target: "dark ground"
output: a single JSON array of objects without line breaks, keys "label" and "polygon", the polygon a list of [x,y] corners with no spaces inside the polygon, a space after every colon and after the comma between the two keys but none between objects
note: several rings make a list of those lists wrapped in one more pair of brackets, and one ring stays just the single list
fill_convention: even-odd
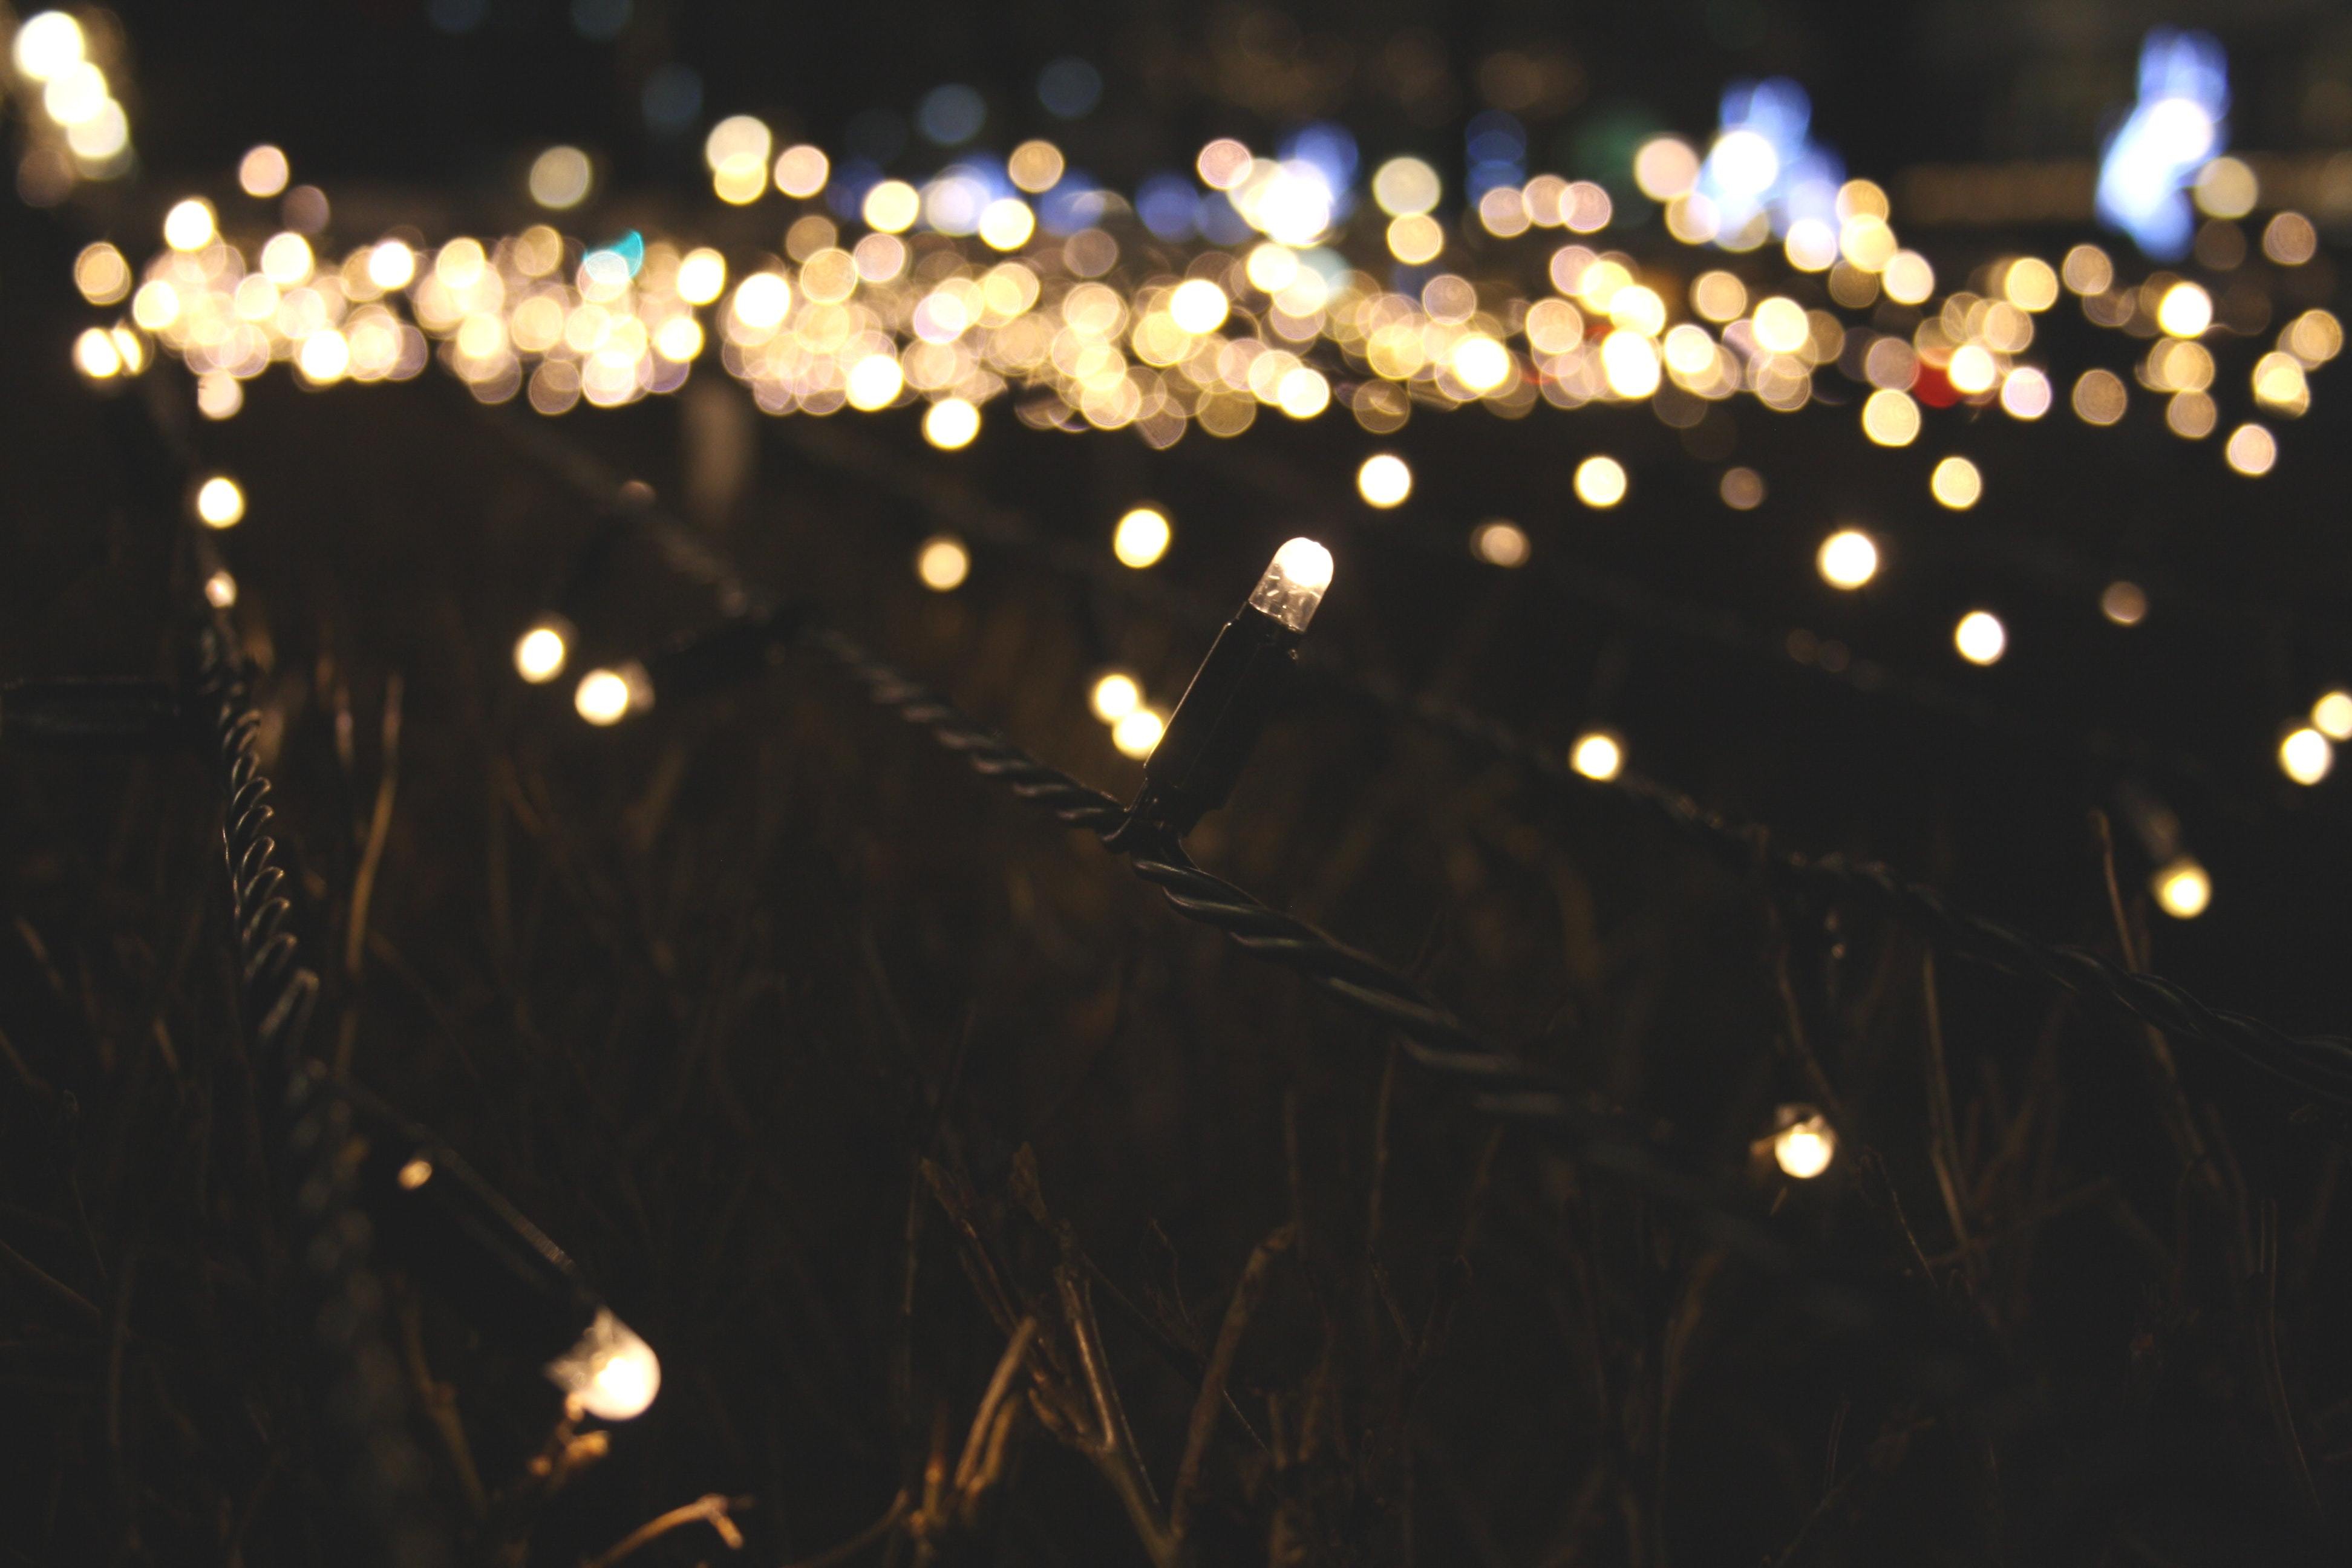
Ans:
[{"label": "dark ground", "polygon": [[[740,1560],[700,1524],[632,1560],[793,1562],[824,1552],[883,1515],[943,1446],[950,1468],[1005,1342],[920,1163],[970,1209],[1018,1296],[1049,1303],[1058,1257],[1091,1281],[1145,1469],[1173,1485],[1201,1368],[1253,1249],[1279,1234],[1202,1478],[1197,1531],[1208,1561],[2219,1563],[2339,1560],[2352,1511],[2340,1149],[2291,1100],[2213,1055],[2177,1050],[2206,1163],[2183,1165],[2139,1029],[2114,1016],[1945,956],[1877,916],[1766,894],[1605,808],[1581,813],[1379,715],[1305,699],[1270,733],[1233,805],[1192,842],[1195,856],[1272,900],[1414,971],[1466,1016],[1654,1122],[1719,1169],[1740,1169],[1779,1102],[1806,1098],[1809,1054],[1834,1084],[1858,1145],[1783,1213],[1874,1268],[1926,1275],[1999,1348],[1982,1398],[1922,1403],[1870,1352],[1827,1339],[1783,1297],[1628,1195],[1521,1135],[1498,1136],[1375,1030],[1284,974],[1177,921],[1083,837],[1052,828],[803,656],[732,692],[596,732],[511,675],[508,648],[589,528],[578,499],[523,459],[446,384],[322,394],[273,377],[201,436],[251,499],[226,548],[245,590],[237,618],[265,681],[281,837],[307,871],[299,925],[329,973],[321,1027],[341,1067],[438,1131],[577,1258],[664,1358],[665,1387],[647,1416],[528,1523],[530,1561],[572,1563],[707,1493],[745,1499]],[[1213,630],[980,552],[960,594],[922,594],[906,568],[912,543],[940,524],[836,460],[845,442],[1097,542],[1120,509],[1153,496],[1178,520],[1164,574],[1203,600],[1235,599],[1287,534],[1318,531],[1339,553],[1317,645],[1564,743],[1588,721],[1630,737],[1635,766],[1783,829],[1793,843],[1885,857],[1962,903],[2111,955],[2120,953],[2089,813],[2143,778],[2180,810],[2218,897],[2210,915],[2151,930],[2127,838],[2119,850],[2128,922],[2150,965],[2211,999],[2307,1031],[2344,1031],[2351,1001],[2346,784],[2294,791],[2270,763],[2272,726],[2347,674],[2344,419],[2327,371],[2259,485],[2138,417],[2103,436],[2055,420],[1954,436],[1985,467],[1992,495],[1974,514],[1926,513],[1924,473],[1936,454],[1860,450],[1849,415],[1741,407],[1738,458],[1764,468],[1773,497],[1736,515],[1711,500],[1715,470],[1642,412],[1418,418],[1400,438],[1421,499],[1369,525],[1348,495],[1365,438],[1336,419],[1158,454],[996,422],[970,453],[928,451],[907,416],[758,426],[753,479],[698,517],[764,584],[804,597],[1057,765],[1118,792],[1139,777],[1084,711],[1105,662],[1172,697]],[[272,1295],[282,1269],[234,1028],[217,856],[217,806],[194,761],[0,757],[0,1241],[64,1289],[0,1272],[0,1552],[12,1561],[332,1561],[336,1523],[307,1486],[310,1447]],[[62,242],[10,205],[0,255],[0,674],[162,673],[174,665],[169,523],[131,506],[66,348],[85,313],[66,288]],[[416,1373],[450,1393],[463,1452],[422,1427],[451,1517],[471,1521],[546,1439],[556,1399],[529,1368],[394,1282]],[[1111,1486],[1030,1417],[968,1525],[931,1542],[950,1562],[1146,1561]],[[1769,643],[1792,625],[2022,717],[1999,729],[1766,656],[1735,656],[1563,595],[1552,559],[1617,569],[1673,600],[1738,609]],[[670,497],[728,411],[680,400],[558,424]],[[584,663],[708,621],[708,601],[625,555],[583,603]],[[1891,573],[1860,603],[1832,603],[1809,572],[1825,520],[1861,511],[1895,542]],[[1474,518],[1501,513],[1534,534],[1538,566],[1512,575],[1473,567],[1458,541]],[[1605,448],[1634,471],[1634,500],[1596,519],[1564,500],[1577,456]],[[2012,653],[1991,671],[1962,669],[1946,650],[1951,617],[1998,602]],[[2209,781],[2085,760],[2076,738],[2095,728],[2210,764]],[[2092,605],[2117,570],[2150,584],[2152,623],[2131,634]],[[1939,1183],[1928,1083],[1939,1027],[1954,1116]]]}]

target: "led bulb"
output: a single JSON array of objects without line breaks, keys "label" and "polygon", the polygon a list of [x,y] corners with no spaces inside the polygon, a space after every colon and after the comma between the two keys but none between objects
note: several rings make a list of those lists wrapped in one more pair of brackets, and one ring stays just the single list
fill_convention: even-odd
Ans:
[{"label": "led bulb", "polygon": [[651,705],[652,692],[649,681],[642,667],[632,664],[617,669],[603,668],[592,669],[583,676],[575,690],[574,707],[582,718],[599,727],[613,725],[631,712]]},{"label": "led bulb", "polygon": [[1784,1173],[1798,1180],[1810,1180],[1822,1174],[1833,1161],[1836,1151],[1836,1137],[1824,1116],[1806,1106],[1783,1106],[1778,1119],[1780,1124],[1772,1138],[1773,1159]]},{"label": "led bulb", "polygon": [[2317,729],[2300,725],[2284,736],[2278,750],[2278,760],[2282,770],[2294,783],[2308,786],[2320,783],[2332,769],[2333,746],[2329,739]]},{"label": "led bulb", "polygon": [[2312,725],[2331,741],[2352,741],[2352,691],[2336,689],[2325,694],[2315,701],[2310,714]]},{"label": "led bulb", "polygon": [[627,1421],[644,1413],[657,1394],[661,1380],[659,1361],[649,1346],[608,1310],[600,1308],[593,1323],[570,1351],[547,1365],[545,1373],[580,1410],[604,1421]]},{"label": "led bulb", "polygon": [[513,653],[514,665],[522,679],[533,685],[545,683],[561,675],[568,660],[571,627],[556,616],[540,618],[517,639]]},{"label": "led bulb", "polygon": [[2194,859],[2184,855],[2160,868],[2152,879],[2152,889],[2159,906],[2174,919],[2191,920],[2201,914],[2210,904],[2212,889],[2209,873]]},{"label": "led bulb", "polygon": [[1108,724],[1116,724],[1139,710],[1142,704],[1142,691],[1138,682],[1125,672],[1112,671],[1102,675],[1095,684],[1090,696],[1090,707],[1097,718]]},{"label": "led bulb", "polygon": [[1582,776],[1601,782],[1614,779],[1622,770],[1623,760],[1622,744],[1616,737],[1605,731],[1594,731],[1580,736],[1571,748],[1570,759],[1571,768]]},{"label": "led bulb", "polygon": [[1330,552],[1321,544],[1308,538],[1293,538],[1281,546],[1249,598],[1248,606],[1276,619],[1294,633],[1305,633],[1332,580],[1334,563]]}]

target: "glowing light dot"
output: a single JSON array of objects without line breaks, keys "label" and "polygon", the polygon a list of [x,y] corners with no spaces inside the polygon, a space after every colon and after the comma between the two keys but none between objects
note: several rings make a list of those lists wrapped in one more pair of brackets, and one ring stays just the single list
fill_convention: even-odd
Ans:
[{"label": "glowing light dot", "polygon": [[1113,724],[1112,736],[1114,745],[1124,756],[1140,761],[1150,757],[1165,732],[1166,722],[1163,717],[1149,708],[1138,707],[1117,720]]},{"label": "glowing light dot", "polygon": [[2002,658],[2006,647],[2006,630],[2000,620],[1990,612],[1976,609],[1964,615],[1957,625],[1954,633],[1954,646],[1963,658],[1975,665],[1989,666]]},{"label": "glowing light dot", "polygon": [[1972,397],[1990,390],[2000,378],[1999,363],[1990,352],[1980,344],[1967,343],[1955,350],[1946,368],[1946,375],[1953,389],[1963,395]]},{"label": "glowing light dot", "polygon": [[1970,460],[1960,457],[1948,457],[1938,462],[1930,475],[1930,492],[1938,503],[1950,510],[1966,510],[1975,505],[1982,494],[1982,478],[1979,470]]},{"label": "glowing light dot", "polygon": [[1697,182],[1700,167],[1697,153],[1686,142],[1673,137],[1659,137],[1643,143],[1636,153],[1633,166],[1634,180],[1644,195],[1662,203],[1688,193]]},{"label": "glowing light dot", "polygon": [[398,239],[387,239],[379,243],[369,251],[367,270],[370,281],[379,289],[392,290],[406,287],[415,278],[416,256],[412,247]]},{"label": "glowing light dot", "polygon": [[558,144],[543,151],[533,163],[528,175],[528,189],[532,201],[550,210],[567,210],[579,205],[590,192],[593,170],[586,153],[577,147]]},{"label": "glowing light dot", "polygon": [[197,378],[196,400],[199,412],[206,418],[217,421],[233,417],[242,409],[243,395],[241,384],[234,377],[221,373],[209,373]]},{"label": "glowing light dot", "polygon": [[2040,418],[2048,412],[2053,401],[2051,382],[2042,371],[2030,367],[2021,367],[2012,371],[2002,382],[2000,398],[2002,408],[2014,418],[2030,421]]},{"label": "glowing light dot", "polygon": [[940,534],[926,540],[919,549],[916,560],[917,575],[925,587],[939,593],[951,592],[966,580],[970,568],[970,554],[961,540],[950,534]]},{"label": "glowing light dot", "polygon": [[1007,174],[1015,187],[1034,195],[1041,195],[1050,190],[1061,180],[1066,169],[1065,156],[1052,142],[1042,140],[1032,140],[1016,146],[1007,159]]},{"label": "glowing light dot", "polygon": [[829,178],[830,163],[826,154],[813,145],[798,144],[786,149],[777,156],[772,172],[776,186],[784,195],[804,200],[823,191]]},{"label": "glowing light dot", "polygon": [[925,415],[922,426],[923,437],[933,447],[942,450],[958,450],[969,445],[977,437],[982,419],[977,407],[964,398],[950,397],[933,404]]},{"label": "glowing light dot", "polygon": [[2213,889],[2208,873],[2196,860],[2183,857],[2160,868],[2151,880],[2152,890],[2159,907],[2174,919],[2189,920],[2201,915],[2210,905]]},{"label": "glowing light dot", "polygon": [[2013,260],[2002,274],[2001,291],[2011,303],[2026,311],[2038,312],[2051,309],[2058,298],[2060,281],[2057,272],[2046,261],[2029,257]]},{"label": "glowing light dot", "polygon": [[1363,500],[1374,508],[1388,509],[1401,505],[1412,493],[1413,479],[1411,468],[1402,458],[1392,454],[1380,453],[1368,458],[1360,468],[1356,484]]},{"label": "glowing light dot", "polygon": [[1430,164],[1417,158],[1408,156],[1392,159],[1382,164],[1375,174],[1372,184],[1373,198],[1381,210],[1393,217],[1428,215],[1437,205],[1443,191],[1439,175]]},{"label": "glowing light dot", "polygon": [[575,710],[585,721],[601,727],[614,724],[626,715],[632,705],[631,684],[625,676],[613,669],[596,668],[586,673],[576,686],[574,696]]},{"label": "glowing light dot", "polygon": [[1875,444],[1889,447],[1905,447],[1916,438],[1922,424],[1918,407],[1906,392],[1885,387],[1871,394],[1863,405],[1862,420],[1864,435]]},{"label": "glowing light dot", "polygon": [[2338,689],[2328,691],[2316,700],[2310,712],[2313,726],[2333,742],[2352,741],[2352,690]]},{"label": "glowing light dot", "polygon": [[227,476],[215,475],[204,480],[195,493],[194,508],[200,521],[213,529],[226,529],[237,523],[246,513],[246,500],[240,487]]},{"label": "glowing light dot", "polygon": [[1582,503],[1596,510],[1613,508],[1623,500],[1629,489],[1628,475],[1622,465],[1613,458],[1604,456],[1591,456],[1582,460],[1574,471],[1572,482],[1574,492]]},{"label": "glowing light dot", "polygon": [[2282,739],[2277,757],[2282,770],[2294,783],[2308,786],[2320,783],[2332,768],[2334,748],[2328,738],[2315,728],[2305,726],[2294,729]]},{"label": "glowing light dot", "polygon": [[1815,1114],[1793,1121],[1775,1132],[1772,1147],[1775,1163],[1784,1173],[1796,1180],[1811,1180],[1825,1172],[1833,1161],[1836,1148],[1834,1134],[1824,1117]]},{"label": "glowing light dot", "polygon": [[2197,284],[2184,281],[2171,285],[2159,301],[2157,314],[2158,326],[2167,334],[2180,338],[2195,338],[2208,330],[2212,321],[2212,301],[2206,290]]},{"label": "glowing light dot", "polygon": [[1584,777],[1601,782],[1607,782],[1617,777],[1623,765],[1623,750],[1620,740],[1606,731],[1593,731],[1580,736],[1572,745],[1569,763],[1574,771]]},{"label": "glowing light dot", "polygon": [[174,204],[165,215],[163,231],[166,243],[173,249],[184,252],[200,250],[215,237],[217,231],[214,211],[210,205],[200,198],[190,197]]},{"label": "glowing light dot", "polygon": [[1871,537],[1861,530],[1846,529],[1832,533],[1824,540],[1817,553],[1817,568],[1822,577],[1833,587],[1851,591],[1865,585],[1876,574],[1879,563],[1878,550]]},{"label": "glowing light dot", "polygon": [[1089,694],[1090,710],[1098,720],[1107,724],[1115,724],[1141,707],[1143,694],[1139,683],[1128,673],[1114,671],[1102,675],[1095,683]]},{"label": "glowing light dot", "polygon": [[1794,300],[1776,296],[1757,304],[1752,321],[1756,342],[1760,347],[1773,353],[1794,353],[1809,341],[1811,333],[1805,311]]},{"label": "glowing light dot", "polygon": [[327,330],[313,333],[303,340],[296,363],[302,375],[314,384],[326,385],[340,380],[348,373],[350,363],[349,341],[339,331]]},{"label": "glowing light dot", "polygon": [[2137,584],[2123,579],[2107,585],[2101,595],[2100,606],[2104,616],[2116,626],[2129,626],[2138,625],[2147,615],[2148,603],[2146,592]]},{"label": "glowing light dot", "polygon": [[206,579],[204,587],[206,602],[215,608],[226,609],[234,605],[237,597],[237,585],[233,576],[225,570],[213,572]]},{"label": "glowing light dot", "polygon": [[1530,552],[1530,542],[1525,531],[1514,523],[1501,520],[1491,520],[1478,525],[1472,533],[1471,546],[1474,556],[1486,563],[1504,568],[1515,568],[1524,564]]},{"label": "glowing light dot", "polygon": [[1223,291],[1214,281],[1205,279],[1192,279],[1178,286],[1168,299],[1168,311],[1177,326],[1189,334],[1199,335],[1213,331],[1223,325],[1229,314],[1229,303]]},{"label": "glowing light dot", "polygon": [[716,300],[724,290],[727,275],[726,262],[719,252],[705,247],[690,251],[681,258],[676,277],[675,287],[680,299],[691,305],[707,305]]},{"label": "glowing light dot", "polygon": [[13,47],[13,57],[19,72],[32,81],[46,81],[85,58],[86,41],[79,21],[63,12],[47,11],[27,18],[17,30]]},{"label": "glowing light dot", "polygon": [[1029,241],[1035,230],[1035,216],[1027,203],[1016,197],[1003,197],[989,203],[981,215],[977,232],[984,243],[999,251],[1014,251]]},{"label": "glowing light dot", "polygon": [[2268,473],[2275,464],[2277,456],[2276,441],[2269,430],[2259,425],[2250,423],[2241,426],[2230,435],[2224,449],[2225,459],[2234,471],[2249,477],[2259,477]]},{"label": "glowing light dot", "polygon": [[920,214],[921,196],[913,185],[899,180],[886,180],[877,184],[868,191],[862,206],[862,215],[868,226],[879,232],[900,233],[910,227]]},{"label": "glowing light dot", "polygon": [[1513,368],[1511,353],[1493,338],[1473,332],[1463,337],[1454,346],[1448,360],[1454,374],[1471,392],[1483,395],[1501,387],[1509,378]]},{"label": "glowing light dot", "polygon": [[281,195],[290,179],[290,166],[285,153],[275,145],[264,143],[251,148],[240,161],[238,171],[239,186],[247,195],[258,198],[267,198]]},{"label": "glowing light dot", "polygon": [[97,380],[108,379],[121,374],[123,367],[121,353],[110,334],[100,328],[86,329],[77,339],[74,351],[75,364],[84,374]]},{"label": "glowing light dot", "polygon": [[1169,548],[1173,533],[1168,519],[1155,508],[1137,507],[1120,518],[1114,530],[1113,549],[1116,558],[1123,564],[1135,569],[1148,568],[1160,560]]},{"label": "glowing light dot", "polygon": [[527,629],[517,640],[513,652],[513,662],[520,677],[530,684],[545,684],[561,674],[568,660],[569,642],[563,630],[551,622],[543,621]]},{"label": "glowing light dot", "polygon": [[877,353],[858,361],[847,373],[845,388],[848,403],[858,410],[869,412],[887,406],[898,396],[904,386],[904,374],[896,358],[887,353]]}]

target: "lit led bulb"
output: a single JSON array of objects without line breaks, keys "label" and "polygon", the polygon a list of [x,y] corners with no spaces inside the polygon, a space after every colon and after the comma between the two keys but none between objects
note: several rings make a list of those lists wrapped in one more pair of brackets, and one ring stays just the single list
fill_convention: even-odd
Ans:
[{"label": "lit led bulb", "polygon": [[2337,689],[2326,693],[2315,702],[2310,715],[2312,725],[2331,741],[2352,741],[2352,691]]},{"label": "lit led bulb", "polygon": [[1334,563],[1330,552],[1320,543],[1304,537],[1293,538],[1280,547],[1248,600],[1249,606],[1276,619],[1293,633],[1305,633],[1333,578]]},{"label": "lit led bulb", "polygon": [[1606,731],[1593,731],[1580,736],[1570,750],[1570,762],[1571,768],[1581,776],[1600,782],[1613,780],[1622,770],[1623,763],[1623,746],[1617,737]]},{"label": "lit led bulb", "polygon": [[1120,518],[1114,531],[1113,551],[1120,563],[1138,570],[1152,566],[1163,557],[1172,539],[1172,528],[1165,515],[1155,508],[1144,506],[1132,509]]},{"label": "lit led bulb", "polygon": [[1137,707],[1114,721],[1112,735],[1115,747],[1124,755],[1136,760],[1148,760],[1157,748],[1166,731],[1166,721],[1162,716],[1148,708]]},{"label": "lit led bulb", "polygon": [[1139,709],[1142,702],[1142,692],[1139,683],[1130,675],[1118,671],[1104,673],[1096,682],[1090,694],[1089,704],[1094,715],[1104,723],[1115,725]]},{"label": "lit led bulb", "polygon": [[2294,783],[2308,786],[2320,783],[2331,771],[2333,761],[2333,744],[2317,728],[2299,725],[2283,738],[2278,750],[2278,758],[2282,771]]},{"label": "lit led bulb", "polygon": [[514,666],[521,679],[533,685],[548,683],[561,674],[568,660],[572,633],[569,624],[555,616],[546,616],[534,623],[517,640],[513,652]]},{"label": "lit led bulb", "polygon": [[1784,1173],[1797,1180],[1810,1180],[1822,1174],[1835,1159],[1837,1139],[1826,1118],[1808,1106],[1783,1106],[1777,1118],[1779,1124],[1771,1141],[1774,1161]]},{"label": "lit led bulb", "polygon": [[2210,904],[2212,889],[2209,875],[2196,860],[2184,855],[2160,868],[2152,879],[2151,889],[2159,907],[2174,919],[2189,920],[2201,915]]},{"label": "lit led bulb", "polygon": [[642,667],[631,664],[618,669],[595,668],[583,675],[575,690],[574,706],[580,716],[590,723],[600,727],[614,725],[629,713],[651,705],[651,687]]},{"label": "lit led bulb", "polygon": [[634,1418],[649,1407],[659,1391],[661,1377],[659,1360],[646,1342],[606,1309],[599,1308],[595,1320],[570,1351],[547,1365],[545,1372],[578,1410],[604,1421],[623,1421]]},{"label": "lit led bulb", "polygon": [[1859,589],[1874,578],[1879,564],[1878,551],[1870,535],[1859,530],[1845,529],[1829,535],[1817,552],[1817,568],[1822,577],[1832,586],[1844,590]]},{"label": "lit led bulb", "polygon": [[210,574],[203,586],[207,603],[215,608],[226,609],[235,605],[237,596],[237,584],[232,574],[224,569]]},{"label": "lit led bulb", "polygon": [[246,504],[242,490],[234,480],[225,476],[216,475],[205,479],[196,491],[194,506],[198,518],[206,525],[216,530],[233,527],[245,515]]},{"label": "lit led bulb", "polygon": [[916,574],[925,587],[939,593],[950,592],[961,584],[968,575],[971,564],[969,552],[961,540],[950,534],[938,534],[925,541],[919,548],[916,559]]},{"label": "lit led bulb", "polygon": [[1989,666],[1998,661],[2006,650],[2006,629],[1998,617],[1987,611],[1976,610],[1966,614],[1956,626],[1954,636],[1955,647],[1964,659],[1979,666]]}]

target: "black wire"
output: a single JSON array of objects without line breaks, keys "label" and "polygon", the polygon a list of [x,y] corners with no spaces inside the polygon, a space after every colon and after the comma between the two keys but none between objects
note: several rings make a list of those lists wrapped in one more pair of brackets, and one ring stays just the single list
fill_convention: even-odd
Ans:
[{"label": "black wire", "polygon": [[[2210,1006],[2172,981],[2127,968],[2077,946],[2049,943],[2011,925],[1961,910],[1945,894],[1878,861],[1781,848],[1780,834],[1713,810],[1687,794],[1630,772],[1603,782],[1573,772],[1556,752],[1499,720],[1450,700],[1412,692],[1386,677],[1364,673],[1310,645],[1305,651],[1304,670],[1346,694],[1529,773],[1546,792],[1574,809],[1612,795],[1685,841],[1742,871],[1760,869],[1776,880],[1853,898],[1961,955],[2123,1011],[2172,1035],[2227,1053],[2341,1111],[2352,1112],[2352,1041],[2337,1037],[2295,1037],[2248,1015]],[[1039,537],[1018,514],[929,484],[903,466],[879,476],[841,431],[794,432],[797,449],[865,473],[970,534],[1188,620],[1206,620],[1209,612],[1189,595],[1107,562],[1099,552]]]},{"label": "black wire", "polygon": [[[429,1489],[429,1468],[411,1432],[406,1384],[391,1346],[384,1287],[372,1267],[373,1234],[355,1191],[361,1160],[352,1108],[306,1045],[320,984],[289,927],[289,868],[273,831],[272,784],[262,768],[257,739],[262,721],[229,622],[200,595],[194,592],[189,684],[223,808],[222,842],[243,1020],[250,1039],[256,1079],[278,1103],[262,1105],[298,1287],[289,1304],[310,1363],[311,1405],[332,1436],[323,1458],[331,1484],[361,1522],[352,1535],[387,1568],[430,1568],[455,1557]],[[111,398],[106,405],[149,510],[171,522],[199,585],[217,563],[211,543],[178,520],[177,500],[192,466],[159,376],[142,391]]]}]

